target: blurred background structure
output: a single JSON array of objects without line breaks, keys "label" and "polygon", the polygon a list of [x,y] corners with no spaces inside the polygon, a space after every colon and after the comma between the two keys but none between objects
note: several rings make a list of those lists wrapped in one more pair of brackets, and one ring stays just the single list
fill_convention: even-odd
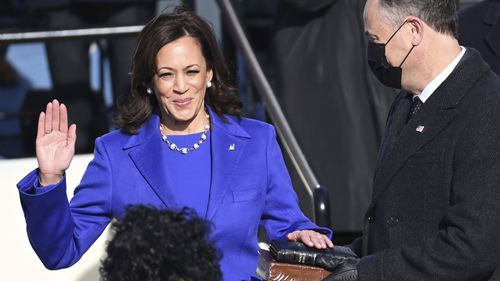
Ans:
[{"label": "blurred background structure", "polygon": [[[281,139],[286,160],[303,210],[309,217],[318,219],[318,208],[327,212],[325,223],[336,232],[334,243],[345,244],[361,234],[363,216],[371,195],[371,180],[387,112],[395,92],[379,84],[367,67],[362,13],[365,0],[193,0],[189,1],[173,0],[109,0],[105,1],[79,0],[7,0],[0,3],[0,160],[3,168],[0,178],[12,175],[8,163],[19,163],[19,158],[33,157],[38,114],[51,99],[57,98],[68,104],[72,120],[79,125],[77,150],[82,154],[92,153],[95,137],[114,129],[112,119],[119,98],[128,93],[128,76],[136,32],[125,35],[76,37],[54,40],[8,40],[7,35],[25,32],[115,27],[140,27],[156,14],[180,4],[192,8],[211,22],[239,90],[247,116],[275,123],[276,111],[270,112],[271,104],[263,92],[273,92],[294,136],[319,184],[326,188],[325,198],[315,198],[304,182],[304,171],[296,170],[296,160],[289,152],[289,140]],[[259,82],[259,72],[252,64],[241,40],[237,40],[236,32],[227,10],[220,9],[221,2],[229,2],[235,10],[237,18],[243,25],[244,37],[248,42],[266,79],[265,83]],[[459,0],[460,8],[469,7],[479,1],[475,0]],[[36,167],[36,161],[31,158],[22,163],[30,165],[25,171]],[[15,192],[9,192],[8,200],[18,202]],[[15,189],[14,182],[9,180],[4,189]],[[12,211],[1,209],[4,214]]]}]

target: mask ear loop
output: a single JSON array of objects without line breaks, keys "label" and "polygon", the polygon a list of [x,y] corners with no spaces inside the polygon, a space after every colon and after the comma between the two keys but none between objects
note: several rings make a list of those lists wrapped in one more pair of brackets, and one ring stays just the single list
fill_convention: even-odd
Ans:
[{"label": "mask ear loop", "polygon": [[[398,28],[391,36],[385,44],[386,45],[390,42],[397,33],[407,22],[408,21],[404,21]],[[414,49],[415,45],[412,45],[412,47],[398,67],[401,68],[401,67],[408,57],[412,51]]]},{"label": "mask ear loop", "polygon": [[400,69],[401,67],[408,57],[412,51],[414,49],[415,45],[412,45],[412,47],[403,60],[399,66]]},{"label": "mask ear loop", "polygon": [[385,44],[386,46],[389,43],[398,32],[407,22],[408,21],[404,21],[398,28],[390,37]]}]

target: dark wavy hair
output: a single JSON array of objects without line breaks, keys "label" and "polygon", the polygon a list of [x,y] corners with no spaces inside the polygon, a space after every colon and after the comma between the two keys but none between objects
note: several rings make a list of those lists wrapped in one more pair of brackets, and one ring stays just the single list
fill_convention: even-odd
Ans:
[{"label": "dark wavy hair", "polygon": [[156,58],[158,51],[165,45],[185,36],[189,36],[196,39],[200,44],[202,53],[207,63],[207,67],[213,71],[212,87],[208,88],[205,100],[224,121],[223,113],[240,117],[242,104],[237,95],[235,89],[230,82],[230,76],[219,49],[212,29],[207,22],[193,12],[177,7],[173,12],[161,14],[154,18],[144,27],[139,36],[138,43],[135,50],[131,75],[131,92],[127,99],[118,106],[118,113],[114,121],[118,127],[131,134],[135,134],[153,112],[158,105],[154,95],[148,95],[146,89],[150,86],[157,69]]},{"label": "dark wavy hair", "polygon": [[127,209],[126,215],[123,219],[112,223],[113,236],[106,248],[107,256],[102,262],[100,270],[102,281],[196,281],[200,280],[219,281],[222,275],[218,263],[221,257],[218,251],[208,240],[210,228],[207,222],[196,215],[192,209],[185,208],[178,212],[166,210],[160,210],[141,205],[137,205]]},{"label": "dark wavy hair", "polygon": [[452,36],[458,39],[456,5],[456,0],[380,0],[381,11],[385,13],[387,18],[391,21],[394,27],[399,27],[407,16],[416,16],[424,20],[427,24],[440,33],[451,35]]}]

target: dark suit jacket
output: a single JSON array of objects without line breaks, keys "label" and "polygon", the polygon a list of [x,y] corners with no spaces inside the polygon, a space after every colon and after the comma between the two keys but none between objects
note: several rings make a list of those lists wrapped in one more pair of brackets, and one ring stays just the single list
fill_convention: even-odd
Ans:
[{"label": "dark suit jacket", "polygon": [[421,111],[405,124],[411,101],[405,92],[399,94],[393,103],[388,119],[374,179],[372,201],[366,214],[363,237],[351,245],[357,253],[363,256],[358,266],[359,280],[365,281],[388,280],[400,281],[407,280],[488,280],[500,261],[500,151],[500,78],[493,73],[475,49],[467,49],[465,55],[452,73],[438,88],[426,102]]},{"label": "dark suit jacket", "polygon": [[472,47],[478,49],[485,61],[489,63],[493,71],[500,76],[500,0],[485,0],[464,9],[459,12],[459,26],[458,30],[459,34],[459,40],[462,45]]}]

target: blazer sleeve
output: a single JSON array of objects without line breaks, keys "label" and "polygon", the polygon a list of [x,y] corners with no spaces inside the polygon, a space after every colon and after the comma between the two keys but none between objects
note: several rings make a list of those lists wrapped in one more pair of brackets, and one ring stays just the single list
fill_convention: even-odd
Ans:
[{"label": "blazer sleeve", "polygon": [[332,233],[330,229],[318,226],[309,220],[302,212],[299,207],[297,196],[292,186],[290,177],[286,168],[280,148],[277,142],[274,128],[269,126],[269,132],[266,134],[268,138],[266,151],[267,157],[267,188],[266,201],[262,218],[260,223],[265,227],[269,240],[278,239],[287,239],[286,235],[291,232],[296,230],[309,229],[323,233],[331,237]]},{"label": "blazer sleeve", "polygon": [[427,280],[459,281],[464,280],[487,280],[499,263],[500,244],[497,239],[500,235],[500,149],[500,115],[497,109],[500,105],[498,101],[487,110],[479,111],[470,123],[464,125],[467,129],[463,130],[456,146],[453,167],[449,167],[453,172],[452,182],[442,184],[451,184],[450,205],[445,215],[439,224],[439,229],[434,236],[418,247],[404,247],[388,249],[362,258],[358,265],[359,281],[398,280]]},{"label": "blazer sleeve", "polygon": [[58,269],[68,267],[76,263],[103,231],[109,222],[111,214],[111,188],[112,184],[109,161],[103,144],[97,138],[94,158],[89,164],[80,184],[75,190],[73,198],[69,204],[66,192],[66,181],[64,177],[58,184],[45,187],[47,190],[43,192],[32,192],[38,181],[38,170],[34,170],[18,183],[22,207],[25,217],[28,235],[31,245],[42,262],[48,269]]}]

